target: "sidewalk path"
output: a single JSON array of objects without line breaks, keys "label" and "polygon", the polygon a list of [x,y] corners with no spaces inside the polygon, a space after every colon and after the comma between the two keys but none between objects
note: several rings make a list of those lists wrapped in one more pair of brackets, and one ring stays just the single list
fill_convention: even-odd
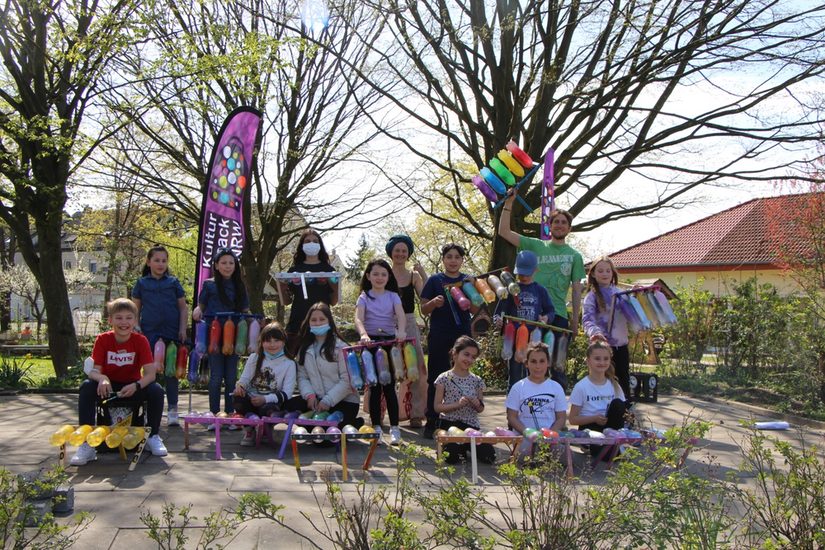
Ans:
[{"label": "sidewalk path", "polygon": [[[354,491],[355,481],[365,479],[370,483],[394,483],[396,461],[388,444],[380,444],[368,473],[359,470],[368,446],[359,442],[349,445],[350,482],[342,482],[339,458],[333,449],[304,445],[300,448],[302,475],[297,475],[289,450],[283,460],[277,460],[277,450],[262,444],[260,449],[240,447],[241,432],[222,432],[224,461],[214,461],[214,434],[199,426],[192,426],[189,452],[183,449],[183,428],[166,428],[165,423],[160,430],[170,455],[159,459],[145,451],[142,461],[132,473],[116,453],[100,454],[98,460],[82,467],[67,467],[75,492],[75,511],[93,512],[95,519],[75,547],[86,549],[155,548],[139,519],[140,511],[147,508],[158,515],[164,502],[193,505],[192,514],[200,518],[222,507],[234,507],[235,499],[246,492],[268,492],[274,502],[288,505],[284,515],[295,525],[310,525],[300,514],[301,510],[321,521],[316,500],[324,498],[324,480],[331,478],[343,483],[344,492]],[[50,467],[57,462],[57,450],[48,444],[48,436],[62,424],[76,422],[76,394],[37,395],[28,394],[16,396],[0,396],[0,465],[16,473]],[[712,429],[690,457],[686,467],[703,472],[707,458],[712,455],[717,475],[735,467],[740,463],[739,446],[745,434],[740,421],[776,419],[769,412],[725,402],[708,402],[685,397],[662,396],[656,404],[638,404],[633,408],[644,424],[664,428],[681,424],[687,416],[712,422]],[[263,521],[247,524],[232,543],[232,548],[299,548],[307,545],[298,537]],[[505,425],[504,396],[488,396],[481,419],[484,430]],[[492,466],[479,465],[479,480],[488,495],[502,494],[506,490]],[[402,427],[403,440],[435,449],[434,442],[421,439],[419,431]],[[814,424],[804,428],[807,439],[822,437],[824,426]],[[207,409],[207,395],[197,394],[193,396],[193,410]],[[780,439],[798,441],[799,431],[773,432]],[[604,478],[604,470],[599,468],[587,482],[600,483]],[[468,465],[457,468],[457,475],[470,475]],[[425,473],[435,476],[434,467],[425,464]],[[576,455],[577,473],[585,457]],[[500,462],[507,457],[503,446],[499,451]],[[181,406],[186,408],[187,396],[181,395]],[[197,540],[197,528],[189,535]]]}]

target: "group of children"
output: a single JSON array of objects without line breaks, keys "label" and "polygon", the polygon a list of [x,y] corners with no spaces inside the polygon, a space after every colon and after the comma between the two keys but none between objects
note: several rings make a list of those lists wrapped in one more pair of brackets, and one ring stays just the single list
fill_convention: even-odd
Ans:
[{"label": "group of children", "polygon": [[[299,325],[290,320],[290,328],[299,327],[295,335],[273,322],[262,328],[255,353],[251,353],[238,380],[238,354],[208,353],[210,411],[219,413],[222,386],[226,413],[269,415],[275,411],[340,411],[344,418],[339,425],[363,425],[358,413],[360,398],[351,386],[343,349],[346,345],[338,333],[329,303],[322,301],[300,307],[307,311]],[[523,355],[515,357],[510,366],[510,390],[506,399],[507,419],[512,429],[520,432],[529,427],[559,429],[567,422],[598,430],[608,427],[621,427],[628,388],[627,325],[617,314],[611,322],[608,303],[616,290],[617,275],[610,259],[599,259],[587,275],[591,291],[584,300],[583,327],[591,342],[587,352],[588,375],[573,388],[569,417],[563,387],[548,377],[552,350],[542,343],[531,343]],[[168,251],[159,245],[149,250],[143,275],[135,286],[132,300],[120,299],[110,302],[108,313],[112,330],[97,336],[93,353],[94,366],[79,393],[79,423],[94,424],[96,402],[114,395],[122,399],[147,402],[147,421],[151,431],[147,445],[154,456],[167,454],[158,432],[163,410],[164,390],[155,380],[158,370],[150,351],[158,339],[185,342],[189,318],[181,284],[168,271]],[[415,272],[410,273],[409,284],[421,298],[420,311],[429,317],[426,424],[423,437],[432,437],[434,430],[451,426],[480,428],[478,414],[484,410],[484,382],[469,370],[480,353],[480,345],[470,338],[470,311],[450,307],[445,298],[444,286],[469,279],[461,270],[466,251],[453,242],[441,248],[443,271],[424,280]],[[354,322],[362,344],[403,339],[408,335],[409,307],[404,305],[394,270],[398,271],[395,250],[402,247],[407,259],[412,252],[412,243],[407,236],[394,236],[387,248],[394,266],[382,259],[370,260],[362,277]],[[220,248],[212,259],[212,278],[204,282],[191,318],[197,321],[223,313],[246,313],[249,309],[248,297],[234,252]],[[517,297],[502,301],[496,312],[543,323],[555,316],[547,290],[533,281],[537,260],[531,251],[520,252],[515,267],[521,291]],[[399,406],[394,372],[390,379],[371,388],[369,402],[371,424],[380,429],[383,398],[390,421],[390,444],[400,444]],[[177,424],[177,378],[165,378],[169,426]],[[316,259],[324,246],[318,234],[310,230],[302,259]],[[96,451],[84,443],[70,463],[78,466],[96,458]],[[492,446],[479,447],[479,460],[491,462],[496,458]],[[460,460],[467,447],[448,448],[450,462]],[[254,434],[247,430],[240,444],[254,445]]]}]

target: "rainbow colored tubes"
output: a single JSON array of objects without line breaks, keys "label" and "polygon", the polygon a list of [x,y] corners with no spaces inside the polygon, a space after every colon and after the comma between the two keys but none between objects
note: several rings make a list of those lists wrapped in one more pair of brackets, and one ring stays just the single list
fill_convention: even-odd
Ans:
[{"label": "rainbow colored tubes", "polygon": [[474,306],[478,307],[484,304],[484,299],[479,293],[473,285],[469,281],[465,281],[461,288],[463,292]]},{"label": "rainbow colored tubes", "polygon": [[508,296],[508,292],[500,279],[496,276],[491,274],[487,277],[487,281],[489,285],[499,299],[506,299]]},{"label": "rainbow colored tubes", "polygon": [[494,191],[500,195],[506,194],[506,188],[504,182],[491,170],[485,166],[480,171],[481,176],[484,180]]},{"label": "rainbow colored tubes", "polygon": [[494,203],[498,201],[498,197],[494,190],[479,176],[477,175],[472,177],[472,182],[474,186],[478,189],[487,200]]},{"label": "rainbow colored tubes", "polygon": [[247,319],[241,318],[236,326],[235,349],[235,354],[240,356],[245,354],[248,344],[247,340],[248,336],[248,324]]},{"label": "rainbow colored tubes", "polygon": [[530,338],[529,331],[526,324],[522,323],[519,327],[516,332],[515,341],[515,348],[516,352],[524,352],[526,349]]},{"label": "rainbow colored tubes", "polygon": [[506,286],[509,293],[514,296],[518,296],[520,292],[520,288],[514,277],[510,272],[506,271],[502,271],[500,277],[502,283]]},{"label": "rainbow colored tubes", "polygon": [[235,324],[231,318],[227,318],[223,326],[223,340],[222,353],[228,356],[234,354],[235,342]]},{"label": "rainbow colored tubes", "polygon": [[476,278],[474,282],[475,287],[482,296],[487,303],[491,303],[496,300],[496,296],[495,292],[491,289],[486,279]]},{"label": "rainbow colored tubes", "polygon": [[167,377],[176,377],[177,350],[177,346],[173,340],[166,348],[164,376]]},{"label": "rainbow colored tubes", "polygon": [[418,361],[416,347],[408,341],[404,346],[403,352],[405,365],[407,370],[407,378],[412,382],[416,382],[419,378]]},{"label": "rainbow colored tubes", "polygon": [[514,343],[516,330],[512,322],[507,321],[504,326],[501,357],[505,360],[510,360],[513,356]]},{"label": "rainbow colored tubes", "polygon": [[256,319],[249,319],[248,336],[248,347],[247,349],[250,354],[256,351],[261,327],[259,321]]},{"label": "rainbow colored tubes", "polygon": [[391,347],[389,355],[391,365],[396,375],[397,381],[401,381],[406,378],[406,371],[403,359],[403,355],[399,345],[395,345]]},{"label": "rainbow colored tubes", "polygon": [[506,145],[507,151],[511,153],[514,158],[525,168],[529,169],[533,167],[533,162],[531,158],[528,154],[518,147],[518,145],[511,139]]},{"label": "rainbow colored tubes", "polygon": [[202,355],[207,352],[208,346],[208,327],[205,321],[200,321],[196,323],[195,334],[195,350],[198,354]]},{"label": "rainbow colored tubes", "polygon": [[347,368],[350,378],[351,386],[357,391],[363,390],[364,382],[361,376],[361,371],[358,358],[354,351],[351,350],[346,353],[346,360]]},{"label": "rainbow colored tubes", "polygon": [[501,149],[497,154],[498,159],[517,177],[520,178],[524,177],[525,173],[524,167],[516,160],[510,152],[505,149]]},{"label": "rainbow colored tubes", "polygon": [[458,306],[462,311],[466,311],[470,309],[472,303],[467,298],[462,292],[460,288],[456,286],[451,286],[449,289],[450,294]]},{"label": "rainbow colored tubes", "polygon": [[537,327],[536,326],[530,334],[530,343],[538,343],[542,341],[542,333],[541,328]]},{"label": "rainbow colored tubes", "polygon": [[181,344],[177,351],[176,368],[176,378],[180,380],[184,378],[186,375],[188,363],[188,350],[187,345]]},{"label": "rainbow colored tubes", "polygon": [[502,161],[495,157],[488,161],[489,166],[502,181],[509,187],[515,186],[516,181],[514,176]]},{"label": "rainbow colored tubes", "polygon": [[361,359],[364,369],[364,378],[367,385],[374,386],[378,382],[375,364],[372,355],[368,349],[364,349],[361,354]]},{"label": "rainbow colored tubes", "polygon": [[219,345],[221,334],[221,327],[220,323],[217,318],[212,320],[210,325],[208,346],[207,350],[209,354],[217,354],[220,350]]},{"label": "rainbow colored tubes", "polygon": [[384,349],[379,347],[375,354],[375,358],[376,368],[378,372],[378,380],[381,385],[385,385],[390,384],[392,380],[389,368],[389,359],[387,353]]},{"label": "rainbow colored tubes", "polygon": [[153,353],[153,358],[154,362],[159,368],[163,367],[166,353],[165,349],[165,343],[161,337],[156,342],[154,346]]}]

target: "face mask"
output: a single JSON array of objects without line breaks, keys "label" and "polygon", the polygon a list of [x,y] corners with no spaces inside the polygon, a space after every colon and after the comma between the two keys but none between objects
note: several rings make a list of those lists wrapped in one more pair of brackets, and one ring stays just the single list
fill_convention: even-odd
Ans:
[{"label": "face mask", "polygon": [[321,249],[320,243],[311,242],[307,242],[302,245],[303,252],[308,256],[317,256]]},{"label": "face mask", "polygon": [[285,355],[285,351],[283,349],[280,351],[275,353],[271,353],[266,351],[264,351],[264,355],[265,359],[276,359]]},{"label": "face mask", "polygon": [[314,335],[318,336],[322,336],[328,333],[330,329],[330,324],[325,324],[323,325],[310,327],[310,332]]}]

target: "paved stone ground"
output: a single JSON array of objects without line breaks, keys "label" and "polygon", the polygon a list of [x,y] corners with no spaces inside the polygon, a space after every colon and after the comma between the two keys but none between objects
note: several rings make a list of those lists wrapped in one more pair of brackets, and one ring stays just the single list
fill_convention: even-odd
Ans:
[{"label": "paved stone ground", "polygon": [[[356,441],[349,446],[350,481],[343,484],[339,457],[333,449],[301,445],[302,473],[297,473],[289,450],[283,460],[277,460],[277,451],[265,445],[258,449],[239,446],[241,432],[223,432],[223,461],[214,460],[214,435],[200,426],[191,426],[191,449],[184,451],[183,428],[166,428],[160,430],[170,454],[164,458],[153,457],[147,451],[133,473],[116,453],[100,454],[97,461],[82,467],[67,467],[75,492],[75,511],[88,511],[96,516],[75,547],[86,549],[155,548],[138,517],[142,509],[158,514],[164,502],[193,505],[192,514],[200,518],[223,507],[233,507],[236,499],[246,492],[267,492],[275,502],[287,505],[286,515],[290,523],[310,533],[310,525],[299,513],[305,512],[317,521],[324,521],[315,498],[323,500],[326,478],[341,482],[346,495],[355,492],[358,480],[364,479],[372,486],[396,481],[396,459],[389,445],[380,444],[368,473],[359,468],[366,455],[367,445]],[[782,417],[761,409],[720,401],[709,402],[685,397],[664,396],[655,404],[636,404],[636,414],[645,424],[665,428],[681,424],[689,416],[711,422],[713,427],[690,456],[686,467],[698,472],[706,471],[708,459],[713,462],[716,475],[735,469],[740,462],[739,445],[745,435],[740,420],[774,420]],[[48,445],[48,437],[58,426],[76,421],[76,395],[28,395],[0,396],[0,465],[16,473],[50,467],[58,461],[56,449]],[[231,548],[300,548],[309,546],[299,537],[265,522],[250,522],[238,533]],[[505,424],[504,397],[492,395],[486,398],[486,411],[482,416],[482,428],[488,429]],[[487,496],[506,496],[506,489],[492,466],[479,465],[479,481]],[[822,439],[824,425],[790,418],[793,427],[804,427],[807,440]],[[401,427],[404,440],[434,448],[434,442],[421,439],[419,431]],[[207,409],[207,395],[192,395],[193,410]],[[773,432],[780,439],[798,442],[800,431]],[[598,468],[586,483],[603,483],[605,471]],[[582,471],[587,461],[583,454],[575,453],[576,472]],[[431,460],[423,460],[425,476],[437,477]],[[190,536],[196,540],[202,522],[193,525]],[[455,475],[470,475],[470,466],[459,467]],[[499,448],[500,462],[508,457],[504,447]],[[181,409],[187,409],[187,395],[182,395]]]}]

